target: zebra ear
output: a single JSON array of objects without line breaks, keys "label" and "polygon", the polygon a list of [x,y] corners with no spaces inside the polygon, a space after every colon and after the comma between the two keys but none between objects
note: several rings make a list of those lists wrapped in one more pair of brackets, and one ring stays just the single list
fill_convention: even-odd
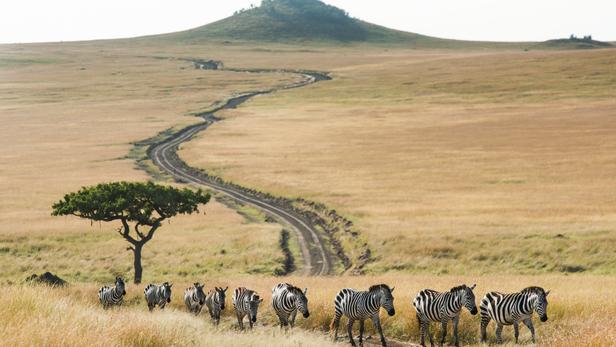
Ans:
[{"label": "zebra ear", "polygon": [[476,286],[476,284],[472,284],[474,285],[470,286],[470,289],[473,290]]},{"label": "zebra ear", "polygon": [[391,292],[393,292],[395,288],[395,286],[391,288],[390,291]]},{"label": "zebra ear", "polygon": [[169,283],[169,287],[172,287],[173,285],[173,283]]},{"label": "zebra ear", "polygon": [[308,294],[307,293],[308,288],[305,288],[303,292],[304,295]]},{"label": "zebra ear", "polygon": [[545,295],[546,297],[550,294],[550,290],[549,290],[545,292]]},{"label": "zebra ear", "polygon": [[223,290],[223,292],[226,292],[228,290],[228,286],[224,288],[226,289]]}]

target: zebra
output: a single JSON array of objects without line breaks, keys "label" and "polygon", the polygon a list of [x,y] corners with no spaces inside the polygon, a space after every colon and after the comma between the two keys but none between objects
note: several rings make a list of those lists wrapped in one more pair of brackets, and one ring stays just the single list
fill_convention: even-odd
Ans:
[{"label": "zebra", "polygon": [[430,344],[434,346],[432,333],[428,330],[430,321],[442,323],[442,337],[439,345],[443,346],[447,335],[447,325],[450,319],[453,321],[453,333],[455,346],[459,346],[458,329],[458,325],[462,308],[466,307],[472,315],[476,315],[478,312],[475,301],[475,296],[472,290],[477,286],[474,284],[471,286],[461,285],[453,288],[449,291],[445,292],[440,292],[429,289],[424,289],[417,294],[413,302],[419,326],[421,338],[421,345],[425,347],[425,335],[427,331],[430,340]]},{"label": "zebra", "polygon": [[290,324],[291,328],[293,328],[297,312],[301,312],[304,318],[309,318],[308,300],[306,297],[307,289],[306,287],[303,291],[299,288],[287,283],[279,283],[272,289],[272,305],[279,319],[281,328]]},{"label": "zebra", "polygon": [[189,311],[190,312],[196,315],[200,313],[205,302],[205,295],[203,290],[204,286],[197,281],[193,286],[186,289],[184,293],[184,301]]},{"label": "zebra", "polygon": [[382,330],[379,314],[380,308],[383,307],[387,312],[391,316],[395,315],[394,300],[392,294],[394,287],[390,288],[386,284],[372,285],[368,291],[358,291],[348,288],[343,289],[336,295],[335,302],[335,315],[331,323],[330,328],[334,333],[334,341],[337,341],[338,330],[341,317],[344,315],[349,318],[347,329],[351,345],[356,346],[352,333],[353,324],[355,320],[359,320],[359,344],[363,347],[364,321],[370,317],[380,336],[382,346],[387,346]]},{"label": "zebra", "polygon": [[211,317],[218,326],[220,319],[221,311],[224,310],[225,306],[226,292],[229,287],[223,288],[216,287],[209,291],[206,297],[205,302]]},{"label": "zebra", "polygon": [[160,286],[152,284],[147,285],[144,290],[144,296],[150,312],[151,312],[157,304],[161,308],[159,309],[164,309],[165,305],[171,301],[171,297],[172,283],[165,282]]},{"label": "zebra", "polygon": [[105,309],[115,305],[119,305],[123,303],[123,298],[126,294],[124,280],[118,276],[115,280],[115,286],[113,287],[104,286],[100,288],[98,294],[100,302]]},{"label": "zebra", "polygon": [[259,304],[263,302],[263,299],[259,297],[257,293],[252,290],[248,289],[244,287],[240,287],[235,289],[232,299],[234,308],[236,313],[240,330],[244,330],[243,321],[244,317],[248,315],[250,328],[252,329],[254,324],[257,319],[257,315]]},{"label": "zebra", "polygon": [[524,289],[520,292],[508,294],[504,294],[499,292],[490,292],[485,295],[480,304],[481,320],[481,341],[486,342],[486,328],[491,319],[497,323],[496,332],[497,343],[502,343],[502,331],[504,325],[513,325],[514,329],[514,334],[516,343],[518,342],[520,321],[527,326],[531,333],[533,343],[535,343],[535,332],[531,318],[533,311],[536,311],[542,322],[548,321],[547,310],[547,297],[551,291],[546,291],[542,288],[533,286]]}]

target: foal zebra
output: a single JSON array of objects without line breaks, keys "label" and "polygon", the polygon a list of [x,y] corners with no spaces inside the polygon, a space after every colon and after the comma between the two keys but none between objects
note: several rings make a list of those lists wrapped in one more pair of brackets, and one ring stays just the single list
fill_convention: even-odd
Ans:
[{"label": "foal zebra", "polygon": [[219,325],[221,312],[225,308],[226,292],[229,287],[223,288],[216,287],[209,291],[206,297],[205,303],[208,309],[211,318],[215,321],[216,325]]},{"label": "foal zebra", "polygon": [[486,328],[492,318],[497,324],[496,333],[497,343],[502,343],[502,331],[504,325],[513,325],[514,329],[514,334],[516,343],[518,342],[519,332],[519,321],[523,322],[531,332],[532,338],[532,342],[535,343],[535,332],[531,318],[533,311],[537,311],[541,321],[544,322],[548,320],[547,311],[547,297],[550,292],[538,287],[528,287],[517,293],[505,294],[497,292],[490,292],[485,295],[480,304],[481,318],[481,341],[486,342]]},{"label": "foal zebra", "polygon": [[458,331],[458,325],[461,312],[463,307],[466,307],[472,315],[476,315],[478,312],[475,302],[475,297],[473,291],[476,285],[474,284],[469,287],[465,285],[458,286],[453,288],[447,292],[440,292],[429,289],[425,289],[419,292],[413,302],[416,312],[416,316],[419,324],[421,339],[421,345],[425,347],[425,335],[427,331],[432,346],[434,345],[432,333],[428,330],[430,321],[441,322],[442,326],[442,337],[439,345],[443,346],[447,335],[447,325],[449,320],[453,320],[453,330],[455,346],[459,346]]},{"label": "foal zebra", "polygon": [[165,305],[171,301],[171,288],[173,284],[167,283],[169,282],[165,282],[160,286],[158,286],[153,284],[149,284],[145,287],[144,292],[144,296],[150,312],[151,312],[157,304],[161,308],[159,309],[164,309]]},{"label": "foal zebra", "polygon": [[121,277],[116,277],[115,282],[115,286],[111,288],[107,286],[100,287],[98,294],[100,302],[105,309],[115,305],[119,305],[122,303],[124,295],[126,295],[125,287],[125,283]]},{"label": "foal zebra", "polygon": [[308,308],[308,300],[306,297],[307,288],[303,291],[299,288],[287,283],[280,283],[274,287],[272,291],[272,305],[279,319],[281,328],[290,324],[291,328],[293,328],[295,322],[297,311],[301,312],[305,319],[310,316]]},{"label": "foal zebra", "polygon": [[347,329],[349,338],[352,346],[356,346],[352,333],[353,324],[355,320],[359,320],[360,325],[359,329],[359,344],[363,347],[364,320],[370,318],[380,335],[382,346],[387,346],[386,341],[383,334],[379,314],[380,308],[383,307],[387,312],[391,316],[395,315],[394,300],[392,293],[395,288],[390,288],[385,284],[371,286],[368,291],[357,291],[347,288],[341,290],[337,295],[335,299],[335,315],[329,328],[334,331],[334,342],[337,338],[339,325],[341,317],[344,315],[349,318]]},{"label": "foal zebra", "polygon": [[244,287],[240,287],[235,289],[234,293],[232,298],[233,306],[235,310],[240,330],[244,330],[243,320],[246,315],[249,319],[249,325],[252,330],[254,324],[257,319],[257,315],[259,304],[263,302],[263,299],[259,297],[257,293],[252,290],[248,289]]},{"label": "foal zebra", "polygon": [[185,304],[190,312],[196,315],[198,315],[201,311],[205,301],[205,295],[203,291],[203,285],[198,282],[193,284],[193,286],[186,289],[184,293],[184,300]]}]

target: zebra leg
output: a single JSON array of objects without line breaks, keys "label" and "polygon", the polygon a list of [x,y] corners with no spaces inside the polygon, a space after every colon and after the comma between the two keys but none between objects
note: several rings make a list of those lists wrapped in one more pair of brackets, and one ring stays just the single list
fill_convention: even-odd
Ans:
[{"label": "zebra leg", "polygon": [[534,345],[535,341],[535,330],[531,318],[528,318],[522,321],[527,326],[531,333],[532,342]]},{"label": "zebra leg", "polygon": [[339,326],[341,315],[342,314],[337,311],[335,312],[335,316],[332,321],[330,328],[331,331],[332,329],[334,334],[333,338],[333,342],[337,340]]},{"label": "zebra leg", "polygon": [[434,347],[433,336],[433,334],[431,330],[430,331],[429,321],[426,321],[426,331],[427,331],[431,346]]},{"label": "zebra leg", "polygon": [[237,318],[238,322],[239,329],[243,331],[244,329],[243,321],[243,317],[240,313],[236,313]]},{"label": "zebra leg", "polygon": [[491,319],[490,318],[488,315],[482,315],[481,320],[481,328],[480,332],[481,338],[481,343],[485,343],[487,339],[487,327]]},{"label": "zebra leg", "polygon": [[453,327],[454,341],[454,345],[457,347],[461,346],[460,345],[459,343],[458,332],[459,319],[460,319],[459,315],[453,318]]},{"label": "zebra leg", "polygon": [[291,314],[290,320],[290,324],[291,328],[293,328],[295,323],[297,312],[297,310],[294,310]]},{"label": "zebra leg", "polygon": [[441,347],[444,345],[446,339],[447,333],[447,326],[448,320],[446,319],[441,322],[442,326],[442,335],[441,339],[440,344]]},{"label": "zebra leg", "polygon": [[420,343],[422,347],[425,347],[425,326],[417,313],[416,318],[417,318],[420,335]]},{"label": "zebra leg", "polygon": [[519,325],[518,321],[514,321],[513,325],[514,331],[515,342],[516,344],[518,343],[519,333]]},{"label": "zebra leg", "polygon": [[379,334],[381,339],[381,343],[383,347],[386,347],[387,345],[382,329],[381,323],[380,320],[378,313],[376,315],[372,317],[373,324],[376,328]]},{"label": "zebra leg", "polygon": [[360,320],[359,323],[359,346],[362,347],[363,347],[363,337],[365,325],[365,320]]},{"label": "zebra leg", "polygon": [[352,346],[356,347],[356,345],[354,341],[352,332],[354,321],[353,319],[349,318],[347,327],[348,335],[350,342]]},{"label": "zebra leg", "polygon": [[498,344],[502,344],[502,335],[503,325],[497,322],[496,332],[496,336],[497,342]]}]

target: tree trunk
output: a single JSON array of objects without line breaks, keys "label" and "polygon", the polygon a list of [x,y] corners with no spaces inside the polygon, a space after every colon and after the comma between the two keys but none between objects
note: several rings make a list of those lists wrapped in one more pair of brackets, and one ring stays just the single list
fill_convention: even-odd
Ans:
[{"label": "tree trunk", "polygon": [[141,283],[142,275],[141,254],[142,249],[143,245],[142,243],[139,243],[134,245],[134,251],[133,249],[134,257],[134,282],[135,284],[139,284]]}]

